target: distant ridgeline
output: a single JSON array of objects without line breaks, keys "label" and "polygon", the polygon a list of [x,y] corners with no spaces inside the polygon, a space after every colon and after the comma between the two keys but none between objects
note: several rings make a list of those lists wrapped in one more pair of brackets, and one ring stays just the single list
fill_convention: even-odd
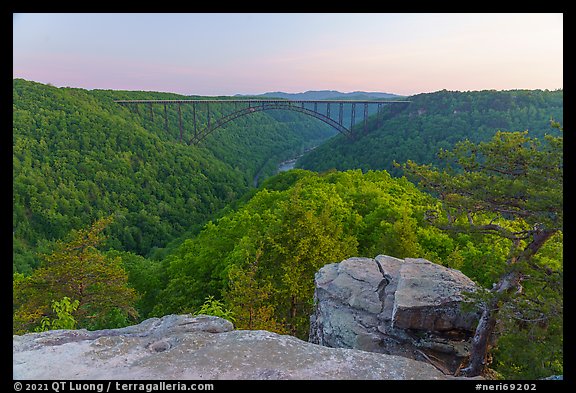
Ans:
[{"label": "distant ridgeline", "polygon": [[[277,164],[334,135],[335,131],[317,119],[286,111],[257,112],[234,120],[196,146],[179,143],[179,107],[143,106],[138,110],[119,105],[113,100],[190,99],[176,94],[59,88],[19,79],[13,80],[13,332],[19,334],[70,323],[78,328],[105,329],[120,327],[154,316],[203,312],[232,317],[236,328],[262,330],[308,338],[314,297],[314,276],[324,265],[356,256],[390,255],[400,259],[418,257],[460,271],[482,288],[491,288],[505,270],[512,240],[461,232],[446,232],[429,222],[429,212],[439,210],[442,202],[421,190],[407,178],[367,169],[386,169],[395,175],[402,175],[391,163],[412,160],[421,164],[436,163],[438,149],[450,149],[459,140],[488,141],[498,131],[525,131],[536,137],[561,131],[551,128],[550,119],[563,123],[563,91],[441,92],[407,97],[411,104],[382,113],[381,128],[373,115],[354,142],[338,135],[303,157],[300,165],[325,172],[319,173],[297,169],[264,179],[275,172]],[[563,302],[561,280],[563,272],[563,236],[559,232],[534,256],[530,279],[522,281],[522,298],[500,321],[503,331],[493,355],[494,367],[506,379],[527,379],[563,373]],[[380,301],[399,288],[385,277],[377,284]],[[194,113],[181,107],[183,127],[190,128]],[[252,187],[255,176],[264,181],[258,189]],[[517,230],[516,222],[509,221],[510,230]],[[200,120],[208,119],[198,106]],[[165,119],[177,126],[165,128]],[[359,169],[340,172],[327,169]],[[54,248],[54,239],[63,241]]]},{"label": "distant ridgeline", "polygon": [[332,90],[321,90],[319,91],[308,91],[301,93],[270,92],[257,95],[244,95],[238,94],[234,97],[247,98],[247,97],[254,98],[280,98],[292,100],[373,100],[400,99],[406,97],[390,93],[376,92],[372,92],[358,91],[346,93]]},{"label": "distant ridgeline", "polygon": [[[28,273],[39,264],[36,252],[43,250],[50,240],[63,238],[71,229],[86,227],[98,217],[114,214],[116,219],[110,228],[109,247],[147,255],[188,231],[197,229],[218,211],[247,192],[257,175],[262,179],[275,173],[278,163],[297,155],[336,133],[329,126],[315,119],[295,113],[258,113],[241,118],[226,126],[226,130],[209,136],[206,144],[196,147],[178,144],[178,115],[175,108],[169,108],[168,119],[173,126],[165,130],[163,108],[158,107],[154,122],[149,116],[141,116],[113,102],[114,99],[189,99],[189,97],[168,93],[59,88],[15,78],[13,85],[13,253],[14,271]],[[184,128],[191,122],[192,113],[182,112]]]},{"label": "distant ridgeline", "polygon": [[401,171],[393,166],[394,161],[402,163],[410,159],[419,163],[430,163],[441,164],[437,160],[436,155],[440,149],[449,149],[458,141],[466,139],[476,142],[489,140],[496,131],[529,131],[529,136],[540,137],[547,133],[556,134],[560,131],[549,126],[551,119],[563,124],[563,90],[550,91],[528,90],[457,92],[443,90],[438,92],[407,97],[412,103],[396,113],[390,113],[381,126],[351,142],[339,136],[334,138],[303,157],[297,162],[296,167],[318,171],[323,171],[331,169],[344,170],[350,169],[375,170],[385,169],[395,176],[402,176]]}]

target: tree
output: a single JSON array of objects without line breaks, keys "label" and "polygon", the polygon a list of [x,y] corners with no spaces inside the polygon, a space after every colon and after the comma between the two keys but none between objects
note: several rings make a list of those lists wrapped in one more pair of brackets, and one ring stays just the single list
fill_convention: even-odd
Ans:
[{"label": "tree", "polygon": [[284,325],[276,320],[274,305],[271,301],[271,296],[275,291],[270,281],[256,278],[259,259],[262,255],[262,249],[259,248],[253,261],[248,261],[245,267],[234,265],[229,269],[229,287],[224,293],[224,298],[228,304],[232,304],[233,312],[236,318],[234,322],[236,327],[240,329],[257,330],[263,329],[281,334],[289,333]]},{"label": "tree", "polygon": [[[493,335],[498,319],[499,310],[522,292],[522,281],[529,279],[531,270],[541,272],[561,286],[561,273],[549,266],[536,263],[534,257],[550,238],[563,229],[563,141],[562,136],[545,136],[543,141],[529,137],[526,132],[497,132],[489,142],[473,143],[467,140],[458,143],[452,151],[441,151],[439,156],[448,162],[446,169],[440,170],[430,165],[419,165],[411,161],[403,165],[404,170],[420,179],[419,185],[441,198],[446,219],[442,219],[434,212],[429,212],[429,218],[445,230],[495,235],[510,240],[510,248],[504,268],[498,280],[487,293],[480,305],[482,312],[473,339],[469,365],[461,370],[463,375],[476,376],[485,371],[489,350],[495,339]],[[554,126],[562,130],[559,124],[554,122]]]},{"label": "tree", "polygon": [[357,253],[357,240],[345,232],[344,224],[350,211],[340,196],[334,193],[335,187],[329,184],[325,184],[311,177],[309,184],[305,181],[297,183],[287,194],[287,199],[278,203],[278,225],[271,230],[267,236],[261,266],[270,276],[276,289],[276,313],[283,315],[290,333],[298,337],[307,337],[308,333],[309,316],[313,308],[314,274],[325,264],[340,261]]},{"label": "tree", "polygon": [[127,285],[128,278],[119,258],[107,258],[95,247],[105,239],[102,231],[112,222],[112,217],[98,219],[90,228],[73,232],[70,241],[57,241],[53,253],[43,255],[43,261],[40,267],[33,272],[31,276],[14,280],[14,333],[17,334],[32,330],[41,323],[42,317],[52,314],[51,306],[52,300],[59,300],[67,297],[79,302],[77,308],[71,313],[80,328],[90,328],[94,329],[126,325],[130,318],[134,319],[138,316],[134,306],[137,299],[137,292]]}]

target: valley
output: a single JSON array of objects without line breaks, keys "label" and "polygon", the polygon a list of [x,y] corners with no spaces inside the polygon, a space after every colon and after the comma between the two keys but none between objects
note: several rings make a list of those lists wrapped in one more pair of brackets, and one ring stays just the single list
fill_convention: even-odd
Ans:
[{"label": "valley", "polygon": [[[563,12],[506,13],[392,12],[375,13],[165,12],[56,12],[13,12],[12,131],[12,386],[16,391],[42,386],[102,389],[104,385],[145,390],[222,390],[229,380],[280,380],[345,380],[356,386],[366,379],[379,387],[391,380],[440,382],[460,390],[505,390],[561,388],[564,372],[564,312],[571,313],[564,301],[564,51]],[[100,382],[65,384],[86,377]],[[60,382],[37,384],[35,378]],[[114,378],[133,380],[112,385]]]},{"label": "valley", "polygon": [[297,160],[303,157],[310,152],[314,150],[317,146],[313,146],[313,147],[306,149],[305,149],[303,153],[295,157],[281,162],[278,166],[277,172],[279,173],[282,172],[290,170],[295,168]]},{"label": "valley", "polygon": [[[270,331],[306,339],[310,330],[315,273],[325,265],[354,257],[424,258],[451,269],[456,269],[488,291],[506,269],[513,238],[462,231],[450,232],[443,227],[470,222],[497,225],[510,233],[535,233],[528,212],[537,211],[539,222],[551,226],[562,213],[561,183],[545,182],[541,172],[557,175],[558,165],[546,167],[542,162],[555,163],[562,143],[563,91],[526,90],[461,92],[445,90],[406,97],[385,93],[353,92],[350,99],[399,98],[410,100],[411,105],[369,112],[366,121],[358,114],[354,128],[359,136],[351,141],[326,124],[301,113],[278,110],[263,111],[238,118],[207,136],[198,146],[179,143],[181,129],[190,134],[197,124],[205,126],[225,112],[214,104],[211,109],[152,106],[146,112],[117,104],[114,100],[185,100],[188,96],[158,92],[61,88],[16,78],[13,83],[13,334],[32,332],[70,317],[75,328],[100,329],[117,328],[172,314],[197,313],[201,308],[233,319],[235,328]],[[523,294],[500,322],[504,332],[494,353],[496,370],[506,377],[537,377],[562,372],[562,285],[563,259],[562,230],[556,230],[526,267],[530,279],[523,282]],[[442,191],[457,189],[458,171],[446,176],[428,172],[427,165],[452,170],[454,166],[471,164],[462,173],[485,165],[461,154],[469,148],[477,152],[487,145],[520,163],[510,173],[526,170],[524,178],[502,185],[500,196],[515,191],[514,207],[522,211],[520,216],[482,211],[449,210],[446,219]],[[425,189],[435,175],[447,183],[441,191]],[[314,92],[307,97],[333,97],[340,92]],[[521,320],[544,318],[545,322],[534,325],[517,323]],[[527,247],[528,235],[516,243]],[[278,98],[303,98],[277,93]],[[500,185],[493,174],[490,187]],[[445,157],[454,159],[446,166]]]}]

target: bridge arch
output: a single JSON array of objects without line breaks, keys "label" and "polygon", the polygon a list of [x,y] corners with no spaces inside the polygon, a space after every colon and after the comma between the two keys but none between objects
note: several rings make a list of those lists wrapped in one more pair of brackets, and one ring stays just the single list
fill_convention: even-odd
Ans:
[{"label": "bridge arch", "polygon": [[[288,110],[298,112],[319,119],[350,139],[354,139],[355,135],[351,128],[355,125],[356,105],[363,105],[363,114],[364,132],[367,132],[368,106],[377,104],[377,128],[381,122],[382,106],[390,104],[403,104],[410,103],[410,101],[400,100],[372,101],[348,100],[291,100],[269,99],[209,99],[197,100],[114,100],[121,105],[133,105],[139,115],[138,105],[148,105],[150,113],[151,120],[154,121],[153,105],[164,105],[164,125],[168,132],[168,118],[167,105],[177,105],[178,121],[179,119],[180,142],[184,141],[184,131],[181,108],[183,104],[192,106],[194,133],[187,143],[197,145],[209,135],[234,119],[257,112],[269,110]],[[211,113],[210,104],[227,105],[234,108],[231,112],[211,122]],[[205,105],[207,117],[207,124],[201,130],[197,121],[196,112],[197,105]],[[343,111],[344,105],[351,105],[350,127],[345,127],[343,119]],[[331,104],[338,105],[338,119],[331,117]],[[318,110],[318,104],[325,105],[326,115]],[[311,109],[305,105],[313,105],[314,109]],[[242,108],[238,109],[240,103]]]},{"label": "bridge arch", "polygon": [[288,110],[306,114],[318,119],[331,126],[347,137],[353,139],[353,132],[335,120],[319,112],[301,106],[293,105],[290,101],[285,102],[264,102],[260,105],[247,107],[233,112],[223,117],[191,138],[189,144],[198,144],[207,136],[231,121],[240,117],[263,111],[272,110]]}]

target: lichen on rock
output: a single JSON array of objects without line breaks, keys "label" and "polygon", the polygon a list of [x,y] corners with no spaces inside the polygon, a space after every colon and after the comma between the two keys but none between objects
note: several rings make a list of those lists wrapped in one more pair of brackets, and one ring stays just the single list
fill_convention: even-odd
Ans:
[{"label": "lichen on rock", "polygon": [[309,341],[329,347],[352,348],[373,352],[397,355],[419,360],[436,359],[435,365],[452,373],[467,355],[478,316],[477,312],[466,312],[462,310],[465,292],[474,292],[477,288],[473,281],[457,270],[447,268],[424,259],[405,258],[401,259],[383,255],[373,258],[350,258],[341,262],[326,265],[318,271],[315,277],[315,310],[311,318]]},{"label": "lichen on rock", "polygon": [[13,379],[62,380],[89,379],[203,380],[234,379],[425,379],[450,379],[429,364],[401,357],[350,349],[322,347],[288,335],[282,335],[262,330],[234,330],[231,322],[212,316],[168,315],[162,318],[153,318],[131,327],[90,332],[83,330],[73,331],[61,330],[27,334],[13,337]]}]

